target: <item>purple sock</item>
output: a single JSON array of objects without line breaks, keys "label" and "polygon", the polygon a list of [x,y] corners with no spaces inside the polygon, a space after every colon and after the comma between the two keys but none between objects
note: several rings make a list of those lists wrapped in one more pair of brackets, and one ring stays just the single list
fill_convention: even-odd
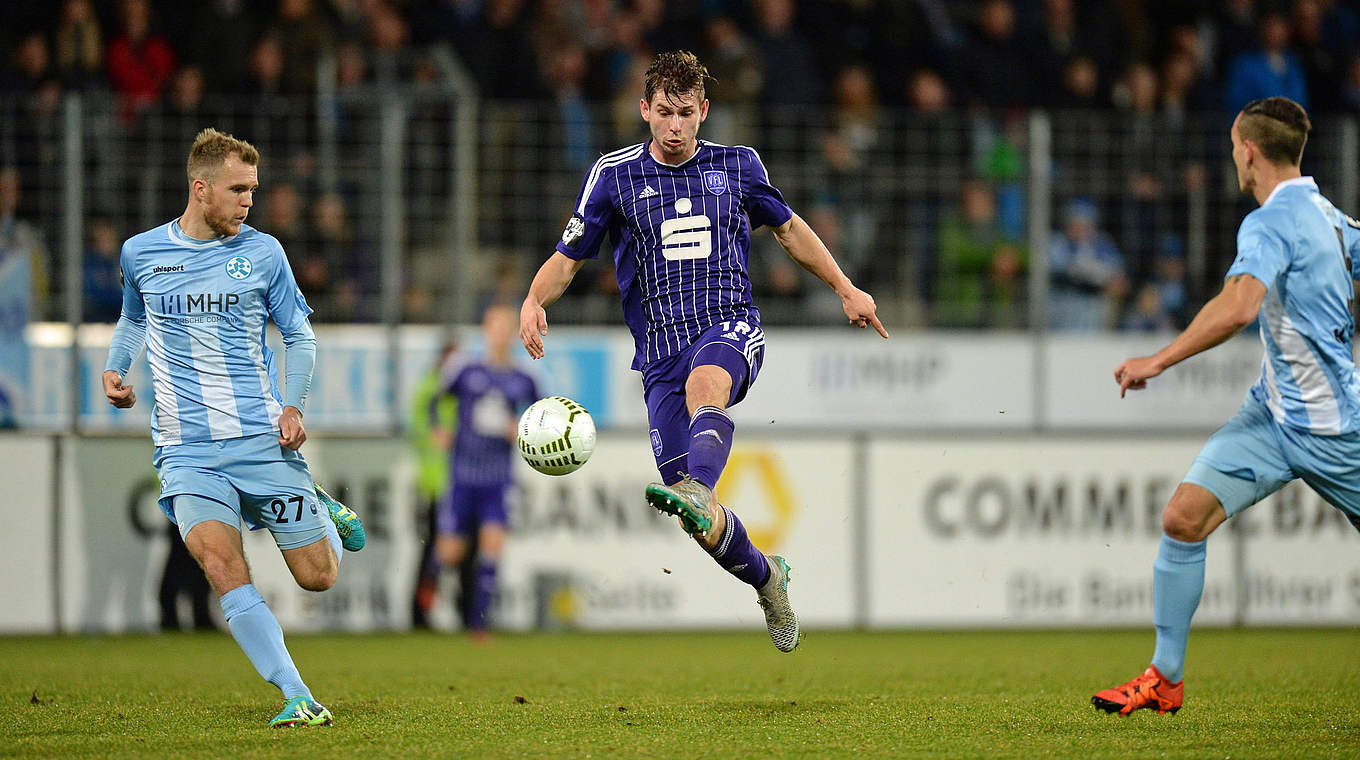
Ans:
[{"label": "purple sock", "polygon": [[486,629],[487,614],[496,590],[497,563],[493,560],[479,559],[476,568],[474,585],[470,596],[465,626],[468,630],[481,631]]},{"label": "purple sock", "polygon": [[722,507],[725,513],[727,522],[722,538],[717,547],[709,552],[719,564],[745,583],[757,588],[765,584],[769,576],[769,567],[765,557],[751,542],[743,525],[737,516],[729,509]]},{"label": "purple sock", "polygon": [[696,410],[691,420],[689,429],[690,435],[688,458],[689,475],[711,489],[715,488],[728,458],[732,443],[734,424],[724,411],[714,406],[702,406]]}]

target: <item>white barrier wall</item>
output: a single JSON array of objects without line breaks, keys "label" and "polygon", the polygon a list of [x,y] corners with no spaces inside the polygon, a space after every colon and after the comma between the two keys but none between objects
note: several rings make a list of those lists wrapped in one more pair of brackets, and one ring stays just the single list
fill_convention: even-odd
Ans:
[{"label": "white barrier wall", "polygon": [[0,632],[51,632],[56,624],[53,581],[53,525],[54,521],[53,484],[54,442],[48,437],[25,435],[0,435],[0,481],[3,485],[3,496],[0,500],[0,525],[4,526],[3,550],[0,554]]},{"label": "white barrier wall", "polygon": [[[552,478],[524,469],[519,473],[522,490],[502,571],[507,593],[500,612],[500,622],[512,627],[557,626],[647,628],[764,626],[752,589],[732,579],[670,520],[648,508],[641,497],[646,484],[656,479],[654,460],[643,436],[617,436],[602,440],[589,465],[570,477]],[[846,626],[853,618],[851,487],[851,446],[848,441],[762,441],[736,445],[719,491],[720,500],[737,510],[754,541],[767,552],[786,554],[793,566],[792,594],[805,621],[814,626]]]},{"label": "white barrier wall", "polygon": [[[817,432],[974,431],[999,430],[1211,430],[1233,413],[1259,374],[1262,351],[1258,338],[1245,334],[1152,380],[1149,389],[1120,400],[1111,373],[1124,358],[1156,352],[1172,336],[1079,335],[1053,334],[1041,339],[1022,333],[902,331],[885,341],[870,331],[850,329],[804,330],[770,327],[765,364],[754,390],[737,410],[739,417]],[[319,326],[316,370],[307,412],[310,431],[381,434],[406,420],[410,389],[435,361],[442,330],[427,326]],[[79,395],[81,430],[145,432],[153,399],[144,358],[138,361],[128,376],[143,398],[134,410],[113,410],[104,400],[98,378],[104,364],[111,327],[95,325],[82,327],[78,394],[71,393],[70,332],[65,325],[31,325],[27,334],[32,347],[30,407],[22,413],[26,424],[60,431],[69,428],[71,396]],[[575,328],[557,324],[548,339],[546,359],[524,363],[544,379],[543,393],[569,395],[590,409],[601,429],[647,429],[638,373],[629,370],[634,341],[622,328]],[[454,330],[467,349],[477,351],[481,339],[475,328]]]},{"label": "white barrier wall", "polygon": [[[876,583],[872,588],[870,621],[876,625],[983,625],[1088,626],[1141,624],[1151,620],[1151,568],[1161,535],[1161,511],[1199,447],[1193,440],[1049,440],[1006,436],[998,439],[876,442],[870,447],[870,521],[872,578],[897,578],[897,583]],[[1230,623],[1234,603],[1231,551],[1211,550],[1204,597],[1197,619],[1203,623]]]},{"label": "white barrier wall", "polygon": [[[774,436],[766,430],[742,434],[719,490],[764,549],[786,555],[794,568],[791,595],[808,626],[1147,626],[1151,619],[1151,568],[1160,534],[1160,512],[1202,442],[1201,436],[1039,436],[1018,434],[927,437]],[[521,467],[497,617],[506,627],[645,628],[724,627],[759,628],[762,619],[750,589],[731,579],[671,522],[644,506],[641,489],[655,476],[649,448],[642,434],[604,434],[592,462],[573,476],[550,478]],[[11,493],[2,516],[13,531],[0,568],[1,631],[48,631],[56,629],[54,573],[60,573],[60,628],[68,632],[142,630],[154,627],[171,525],[159,514],[149,439],[0,437],[0,458]],[[256,584],[289,630],[406,628],[419,553],[411,472],[404,442],[390,438],[316,438],[304,448],[314,473],[363,514],[370,536],[365,551],[346,555],[337,588],[318,595],[297,589],[266,532],[246,537]],[[1198,624],[1360,624],[1360,534],[1334,509],[1297,483],[1236,519],[1210,539],[1208,573]],[[60,557],[53,562],[53,441],[63,454]]]}]

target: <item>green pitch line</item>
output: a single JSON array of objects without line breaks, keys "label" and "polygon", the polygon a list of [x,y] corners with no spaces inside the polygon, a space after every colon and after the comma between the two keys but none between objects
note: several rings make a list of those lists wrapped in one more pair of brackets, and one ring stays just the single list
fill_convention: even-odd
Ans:
[{"label": "green pitch line", "polygon": [[1124,720],[1096,712],[1089,695],[1139,673],[1151,652],[1152,632],[811,633],[793,656],[774,651],[761,630],[736,633],[501,635],[481,646],[461,637],[430,634],[325,637],[289,636],[289,646],[311,688],[336,716],[332,728],[271,730],[264,725],[279,707],[275,690],[260,681],[230,637],[220,634],[78,638],[0,638],[0,758],[285,757],[754,757],[1223,758],[1354,758],[1360,754],[1360,638],[1354,630],[1194,631],[1191,641],[1185,708],[1173,718],[1142,712]]}]

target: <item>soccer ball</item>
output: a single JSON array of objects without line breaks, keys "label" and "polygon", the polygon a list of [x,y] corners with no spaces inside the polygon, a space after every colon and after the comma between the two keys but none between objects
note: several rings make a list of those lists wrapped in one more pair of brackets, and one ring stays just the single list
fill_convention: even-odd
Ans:
[{"label": "soccer ball", "polygon": [[530,406],[523,414],[518,425],[517,444],[523,458],[534,470],[549,475],[564,475],[575,471],[585,464],[593,452],[596,444],[596,429],[593,419],[583,406],[563,396],[554,396],[541,399]]}]

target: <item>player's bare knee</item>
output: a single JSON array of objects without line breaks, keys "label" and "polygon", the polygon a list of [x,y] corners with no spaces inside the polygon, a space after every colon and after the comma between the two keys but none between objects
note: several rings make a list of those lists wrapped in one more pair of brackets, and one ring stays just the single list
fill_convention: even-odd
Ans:
[{"label": "player's bare knee", "polygon": [[694,369],[688,376],[685,387],[687,400],[692,408],[703,405],[717,405],[725,407],[731,391],[731,377],[722,369],[716,366],[704,365]]},{"label": "player's bare knee", "polygon": [[207,579],[214,590],[221,594],[243,585],[250,583],[249,571],[243,559],[228,552],[208,550],[196,557]]},{"label": "player's bare knee", "polygon": [[1213,528],[1209,527],[1207,517],[1174,501],[1163,511],[1163,532],[1168,536],[1179,541],[1194,542],[1205,540]]}]

